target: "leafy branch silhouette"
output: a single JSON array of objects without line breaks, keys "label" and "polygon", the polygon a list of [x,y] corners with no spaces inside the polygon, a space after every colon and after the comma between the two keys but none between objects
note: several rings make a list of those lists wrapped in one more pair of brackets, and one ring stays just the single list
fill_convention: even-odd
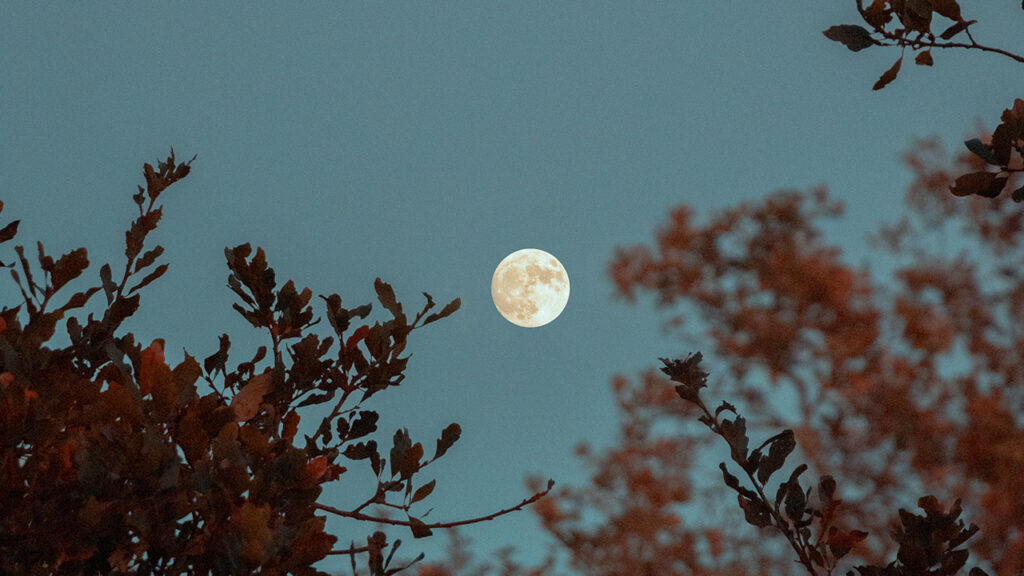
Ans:
[{"label": "leafy branch silhouette", "polygon": [[[832,26],[823,32],[826,37],[842,44],[852,51],[857,52],[873,46],[899,46],[901,50],[899,58],[874,84],[873,90],[880,90],[897,78],[907,47],[916,53],[915,64],[930,67],[934,63],[931,48],[959,48],[999,54],[1024,64],[1024,57],[1005,50],[980,44],[975,40],[969,28],[978,21],[964,19],[957,0],[874,0],[865,7],[863,0],[856,0],[857,11],[870,30],[859,25],[849,24]],[[932,28],[937,15],[952,23],[937,34]],[[967,37],[967,42],[951,40],[960,35]]]},{"label": "leafy branch silhouette", "polygon": [[[262,345],[250,359],[229,368],[230,337],[221,334],[217,351],[199,362],[186,351],[182,362],[172,367],[165,362],[163,338],[142,347],[131,333],[118,335],[122,322],[139,310],[141,290],[168,272],[161,245],[143,251],[162,216],[160,193],[188,176],[194,159],[178,164],[172,150],[166,161],[142,167],[146,185],[131,197],[140,211],[125,234],[125,267],[117,283],[109,263],[100,268],[99,284],[73,294],[62,307],[47,311],[54,296],[90,266],[85,247],[53,259],[37,243],[40,275],[34,274],[21,245],[15,247],[19,265],[6,263],[23,301],[0,311],[0,475],[0,572],[14,574],[234,574],[262,573],[323,574],[312,566],[329,555],[365,556],[370,576],[394,575],[424,558],[391,567],[400,542],[378,530],[366,537],[366,546],[335,548],[337,537],[326,533],[324,512],[359,521],[406,527],[419,539],[434,530],[492,520],[535,503],[549,492],[554,482],[513,506],[470,519],[428,524],[411,508],[430,497],[437,480],[420,481],[419,473],[445,455],[462,434],[456,422],[442,430],[431,459],[403,427],[394,432],[390,453],[382,457],[373,438],[381,415],[363,405],[370,397],[402,384],[409,355],[403,356],[410,334],[459,310],[459,298],[436,310],[431,295],[410,321],[390,285],[378,278],[373,282],[378,302],[391,316],[385,321],[361,323],[373,311],[370,303],[347,310],[338,294],[321,295],[333,334],[322,338],[309,330],[320,322],[311,308],[312,291],[288,281],[279,287],[263,250],[244,244],[225,250],[229,287],[241,301],[232,305],[253,327],[268,333],[271,353]],[[322,487],[348,472],[340,460],[367,460],[377,479],[370,498],[353,510],[321,504]],[[332,407],[300,449],[295,443],[305,407],[327,404]],[[84,324],[67,312],[82,307],[101,289],[107,301],[99,318],[90,313]],[[45,347],[64,318],[71,345],[55,349]],[[371,506],[404,513],[404,521],[364,512]],[[0,244],[17,236],[18,220],[0,228]],[[212,390],[201,396],[196,384],[202,377]],[[401,494],[401,502],[388,501],[391,494]]]},{"label": "leafy branch silhouette", "polygon": [[[769,499],[764,491],[767,483],[797,446],[792,430],[785,430],[769,438],[752,451],[748,451],[749,439],[746,434],[745,419],[725,400],[712,413],[699,394],[707,385],[708,373],[701,368],[702,355],[698,352],[682,360],[662,358],[662,370],[676,385],[675,390],[679,397],[697,407],[701,413],[698,420],[728,444],[732,460],[745,473],[749,488],[730,472],[724,462],[719,465],[726,485],[737,492],[738,502],[748,523],[759,528],[773,528],[785,537],[796,554],[799,562],[810,575],[832,574],[838,560],[869,535],[866,531],[841,529],[836,524],[842,501],[835,498],[838,483],[829,475],[821,476],[811,500],[812,488],[801,488],[798,477],[808,469],[806,463],[796,466],[787,480],[780,483],[774,499]],[[862,576],[953,576],[967,563],[968,550],[958,548],[979,530],[974,524],[965,527],[962,520],[957,520],[961,512],[959,499],[946,512],[933,495],[918,499],[918,506],[925,511],[925,516],[916,515],[903,509],[899,511],[901,525],[891,536],[899,546],[896,560],[884,566],[857,566],[856,570]],[[987,576],[980,568],[972,568],[969,576]]]}]

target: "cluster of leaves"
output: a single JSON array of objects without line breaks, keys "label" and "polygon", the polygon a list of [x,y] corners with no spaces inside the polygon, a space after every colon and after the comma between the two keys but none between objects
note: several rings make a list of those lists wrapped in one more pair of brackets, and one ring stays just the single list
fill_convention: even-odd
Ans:
[{"label": "cluster of leaves", "polygon": [[[987,143],[977,138],[965,141],[966,148],[984,162],[986,166],[994,166],[999,169],[994,172],[983,170],[972,172],[959,176],[949,190],[956,196],[976,195],[988,198],[998,197],[1004,190],[1010,177],[1015,173],[1024,172],[1024,100],[1017,98],[1011,108],[1004,110],[1001,117],[1002,122],[993,131]],[[1011,197],[1016,202],[1024,202],[1024,184],[1012,192]]]},{"label": "cluster of leaves", "polygon": [[[226,574],[269,573],[322,574],[312,566],[331,553],[355,556],[365,554],[371,575],[393,574],[411,565],[390,567],[401,540],[390,544],[384,531],[368,535],[365,545],[334,548],[337,538],[324,531],[326,517],[314,514],[319,510],[370,523],[404,526],[416,537],[428,536],[432,530],[490,519],[535,502],[548,491],[540,491],[514,507],[476,519],[427,524],[410,509],[430,496],[436,481],[420,481],[418,474],[445,454],[462,433],[454,422],[442,432],[430,459],[404,428],[396,431],[386,460],[370,437],[377,429],[379,414],[362,406],[372,395],[401,384],[408,357],[403,355],[410,332],[456,312],[458,298],[435,312],[432,297],[410,320],[387,282],[375,280],[376,297],[391,319],[349,328],[372,311],[369,304],[346,310],[339,295],[322,296],[333,335],[322,339],[307,330],[314,325],[310,289],[297,290],[291,280],[279,287],[262,251],[246,244],[227,250],[228,285],[242,301],[234,306],[253,326],[270,333],[273,358],[262,345],[252,358],[229,369],[230,338],[222,334],[217,351],[200,362],[186,352],[176,367],[166,364],[162,339],[142,347],[131,333],[119,335],[119,327],[139,308],[140,290],[168,271],[161,246],[143,251],[163,212],[155,204],[162,191],[189,174],[191,161],[177,164],[172,151],[167,161],[143,167],[147,186],[132,197],[140,212],[126,233],[125,269],[117,283],[109,265],[100,268],[99,284],[73,294],[62,307],[47,310],[59,290],[84,272],[90,263],[83,247],[53,260],[38,243],[39,274],[33,272],[21,246],[15,247],[20,265],[6,263],[24,301],[0,311],[0,570],[9,574]],[[347,473],[343,461],[367,460],[377,480],[367,501],[354,510],[342,510],[317,502],[323,486]],[[330,403],[331,409],[301,447],[296,445],[303,407]],[[84,324],[67,312],[82,307],[100,290],[107,299],[100,318],[90,313]],[[65,317],[70,346],[52,349],[46,346]],[[17,220],[0,229],[0,242],[10,241],[17,233]],[[378,509],[402,511],[404,519],[375,514]],[[202,377],[211,390],[201,395],[197,384]],[[329,354],[336,337],[340,348]]]},{"label": "cluster of leaves", "polygon": [[[859,14],[870,29],[854,24],[835,25],[822,32],[829,39],[841,43],[851,50],[856,52],[874,46],[901,46],[900,56],[880,77],[873,86],[873,90],[880,90],[897,78],[901,68],[905,50],[909,48],[916,52],[915,64],[922,66],[932,66],[934,62],[931,50],[935,48],[966,48],[998,53],[1024,63],[1024,57],[1000,49],[978,44],[971,35],[970,27],[977,21],[964,19],[957,0],[872,0],[866,7],[863,0],[855,0]],[[949,23],[938,33],[932,28],[935,17],[940,17]],[[957,38],[966,36],[966,42]]]},{"label": "cluster of leaves", "polygon": [[[800,486],[799,478],[809,467],[805,464],[796,465],[787,479],[779,484],[774,501],[766,497],[766,484],[796,447],[793,430],[786,430],[771,437],[752,451],[748,451],[749,439],[746,433],[746,422],[733,405],[724,401],[712,412],[700,396],[701,389],[705,388],[708,375],[700,366],[702,355],[696,352],[683,360],[662,358],[662,371],[676,384],[675,390],[679,397],[700,410],[699,421],[728,444],[731,458],[746,475],[748,486],[743,485],[728,469],[724,461],[720,466],[726,485],[737,493],[738,502],[748,523],[759,528],[773,528],[784,536],[809,574],[832,574],[838,560],[869,535],[867,531],[842,529],[836,525],[842,501],[836,498],[837,483],[831,475],[823,475],[814,490]],[[918,506],[925,511],[925,516],[916,515],[903,509],[899,510],[900,527],[892,533],[892,539],[898,544],[897,559],[884,566],[856,566],[859,576],[954,576],[966,563],[969,551],[958,548],[979,530],[976,526],[965,527],[962,520],[957,521],[962,509],[958,499],[946,513],[933,495],[918,499]],[[983,569],[973,568],[970,576],[987,576]]]}]

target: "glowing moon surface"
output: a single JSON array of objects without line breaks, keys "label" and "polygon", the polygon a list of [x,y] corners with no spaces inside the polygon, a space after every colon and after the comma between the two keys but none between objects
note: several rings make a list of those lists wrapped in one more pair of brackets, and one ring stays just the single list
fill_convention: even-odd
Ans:
[{"label": "glowing moon surface", "polygon": [[491,290],[494,304],[503,317],[514,324],[525,327],[543,326],[558,317],[565,307],[570,293],[570,283],[565,269],[555,257],[544,251],[536,249],[523,249],[512,253],[503,259],[497,267],[492,278]]}]

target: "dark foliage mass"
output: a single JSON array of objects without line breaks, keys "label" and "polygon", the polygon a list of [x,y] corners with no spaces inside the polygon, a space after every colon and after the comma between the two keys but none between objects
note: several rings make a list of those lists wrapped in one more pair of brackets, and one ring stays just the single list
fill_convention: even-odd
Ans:
[{"label": "dark foliage mass", "polygon": [[[167,365],[161,338],[144,347],[120,326],[140,308],[141,290],[167,272],[162,245],[146,250],[146,243],[162,217],[161,193],[190,173],[191,161],[177,164],[173,152],[165,162],[144,166],[145,185],[133,197],[139,213],[125,234],[125,270],[116,276],[108,263],[99,268],[99,283],[64,298],[62,288],[83,274],[90,264],[85,247],[53,259],[38,242],[38,269],[31,265],[22,246],[15,246],[17,260],[4,264],[21,294],[21,302],[0,311],[0,574],[322,574],[313,565],[332,553],[363,558],[370,575],[393,574],[408,566],[392,560],[401,540],[390,541],[383,530],[337,547],[339,537],[326,533],[323,512],[372,524],[402,526],[418,539],[437,529],[487,520],[531,504],[548,491],[543,489],[517,505],[483,517],[444,523],[427,523],[418,511],[435,487],[435,480],[423,480],[423,472],[446,453],[460,437],[460,427],[453,423],[439,433],[432,455],[402,427],[393,433],[390,449],[377,446],[378,413],[363,406],[373,395],[401,385],[409,356],[403,356],[410,333],[456,312],[458,298],[437,310],[430,294],[422,308],[408,316],[388,282],[374,281],[377,299],[390,318],[370,324],[361,322],[371,314],[371,304],[345,308],[339,295],[321,296],[332,334],[322,338],[309,330],[316,325],[309,288],[298,290],[291,280],[279,285],[262,249],[245,244],[225,250],[229,287],[241,301],[233,306],[253,327],[269,334],[270,350],[262,345],[250,359],[229,366],[230,337],[220,336],[218,350],[200,361],[187,352],[176,366]],[[344,511],[319,502],[324,484],[346,479],[347,467],[364,460],[377,479],[364,504]],[[299,434],[304,407],[328,406],[331,412],[305,434]],[[83,320],[71,314],[101,291],[102,311]],[[62,321],[71,342],[66,348],[47,347]],[[18,220],[0,229],[0,243],[17,234]]]}]

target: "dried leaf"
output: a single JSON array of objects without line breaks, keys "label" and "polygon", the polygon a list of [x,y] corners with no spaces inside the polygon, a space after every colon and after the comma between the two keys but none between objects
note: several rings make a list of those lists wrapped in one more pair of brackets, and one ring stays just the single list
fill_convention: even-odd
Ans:
[{"label": "dried leaf", "polygon": [[412,533],[415,538],[421,538],[430,536],[433,532],[419,519],[410,517],[409,520]]},{"label": "dried leaf", "polygon": [[136,261],[135,270],[137,272],[141,269],[153,263],[157,257],[159,257],[163,252],[163,247],[158,245],[153,249],[146,252]]},{"label": "dried leaf", "polygon": [[372,440],[366,443],[360,442],[353,444],[349,444],[342,453],[343,455],[352,460],[358,460],[370,458],[377,453],[377,446],[376,441]]},{"label": "dried leaf", "polygon": [[0,229],[0,242],[4,242],[9,240],[16,235],[20,220],[15,220],[7,225],[2,229]]},{"label": "dried leaf", "polygon": [[263,372],[265,373],[252,377],[248,383],[231,399],[230,406],[234,411],[240,421],[247,421],[253,418],[257,414],[264,395],[270,392],[272,385],[272,377],[270,372]]},{"label": "dried leaf", "polygon": [[231,515],[231,521],[239,534],[242,545],[242,557],[254,565],[258,565],[266,561],[269,557],[274,532],[270,525],[272,511],[269,504],[256,505],[250,501],[245,501],[240,508],[233,511]]},{"label": "dried leaf", "polygon": [[970,20],[968,21],[963,21],[957,22],[945,30],[940,34],[940,38],[944,40],[949,40],[961,32],[967,29],[972,24],[976,23],[976,20]]},{"label": "dried leaf", "polygon": [[980,140],[975,138],[965,141],[964,143],[968,150],[989,164],[999,166],[1000,163],[993,153],[991,149]]},{"label": "dried leaf", "polygon": [[101,268],[100,273],[101,283],[107,299],[107,303],[108,307],[112,303],[117,287],[113,282],[111,269],[109,264],[104,264]]},{"label": "dried leaf", "polygon": [[326,456],[318,456],[307,463],[305,467],[305,474],[307,478],[314,481],[319,479],[323,476],[327,469],[328,463]]},{"label": "dried leaf", "polygon": [[746,521],[752,525],[761,528],[766,527],[771,525],[771,512],[767,505],[759,500],[746,498],[741,495],[737,495],[738,501],[744,513]]},{"label": "dried leaf", "polygon": [[456,423],[452,423],[443,430],[441,437],[437,440],[435,453],[433,457],[433,460],[440,458],[459,438],[461,434],[461,427]]},{"label": "dried leaf", "polygon": [[757,471],[758,480],[763,484],[767,482],[772,474],[782,467],[787,456],[794,450],[796,443],[792,430],[785,430],[771,441],[768,455],[759,465]]},{"label": "dried leaf", "polygon": [[129,290],[128,294],[131,294],[147,285],[161,276],[167,271],[169,264],[165,263],[160,265],[152,272],[144,278],[139,283]]},{"label": "dried leaf", "polygon": [[732,450],[733,458],[738,462],[746,461],[749,439],[746,434],[745,421],[743,417],[737,416],[735,420],[724,419],[720,424],[723,438],[728,442]]},{"label": "dried leaf", "polygon": [[297,428],[300,421],[300,416],[294,409],[287,414],[283,420],[282,438],[290,442],[294,437],[297,431]]},{"label": "dried leaf", "polygon": [[931,55],[930,50],[923,50],[916,55],[915,60],[915,64],[923,66],[933,66],[933,59]]},{"label": "dried leaf", "polygon": [[795,522],[800,520],[803,515],[806,508],[806,497],[804,491],[795,479],[786,483],[785,507],[786,515]]},{"label": "dried leaf", "polygon": [[222,334],[219,338],[219,348],[217,352],[204,359],[203,365],[204,369],[207,373],[212,375],[217,371],[224,372],[230,346],[230,337],[226,334]]},{"label": "dried leaf", "polygon": [[72,309],[79,308],[85,305],[93,294],[99,290],[99,287],[92,287],[83,292],[76,293],[69,299],[67,303],[60,308],[60,310],[65,311]]},{"label": "dried leaf", "polygon": [[873,90],[880,90],[893,81],[898,76],[902,61],[902,55],[889,69],[882,74],[878,81],[873,85]]},{"label": "dried leaf", "polygon": [[360,438],[372,433],[377,430],[377,422],[379,418],[379,413],[372,411],[360,411],[357,418],[351,424],[344,439],[351,440]]},{"label": "dried leaf", "polygon": [[424,320],[423,325],[427,324],[446,317],[450,315],[459,309],[461,305],[461,298],[457,298],[445,305],[445,306],[440,312],[428,315]]},{"label": "dried leaf", "polygon": [[376,278],[374,286],[379,300],[384,307],[397,319],[401,318],[403,324],[405,318],[401,304],[397,302],[394,292],[390,284],[383,282],[379,277]]},{"label": "dried leaf", "polygon": [[864,9],[863,17],[870,25],[876,28],[881,28],[891,20],[891,14],[886,9],[886,0],[874,0],[868,7]]},{"label": "dried leaf", "polygon": [[837,25],[829,28],[823,31],[824,36],[834,41],[840,42],[852,51],[859,51],[876,44],[876,40],[872,39],[869,31],[862,27],[857,25]]},{"label": "dried leaf", "polygon": [[410,504],[418,502],[422,500],[431,494],[436,484],[436,480],[432,480],[424,485],[419,487],[414,493],[411,500],[410,499]]},{"label": "dried leaf", "polygon": [[1007,178],[998,176],[998,173],[992,172],[976,172],[963,175],[957,178],[950,188],[951,193],[957,196],[965,196],[974,194],[990,198],[993,198],[998,196],[1007,182]]},{"label": "dried leaf", "polygon": [[148,394],[152,391],[159,367],[167,368],[164,355],[164,339],[155,339],[147,349],[142,350],[141,355],[138,382],[142,395]]},{"label": "dried leaf", "polygon": [[962,19],[960,7],[956,0],[928,0],[932,10],[950,20],[959,21]]}]

